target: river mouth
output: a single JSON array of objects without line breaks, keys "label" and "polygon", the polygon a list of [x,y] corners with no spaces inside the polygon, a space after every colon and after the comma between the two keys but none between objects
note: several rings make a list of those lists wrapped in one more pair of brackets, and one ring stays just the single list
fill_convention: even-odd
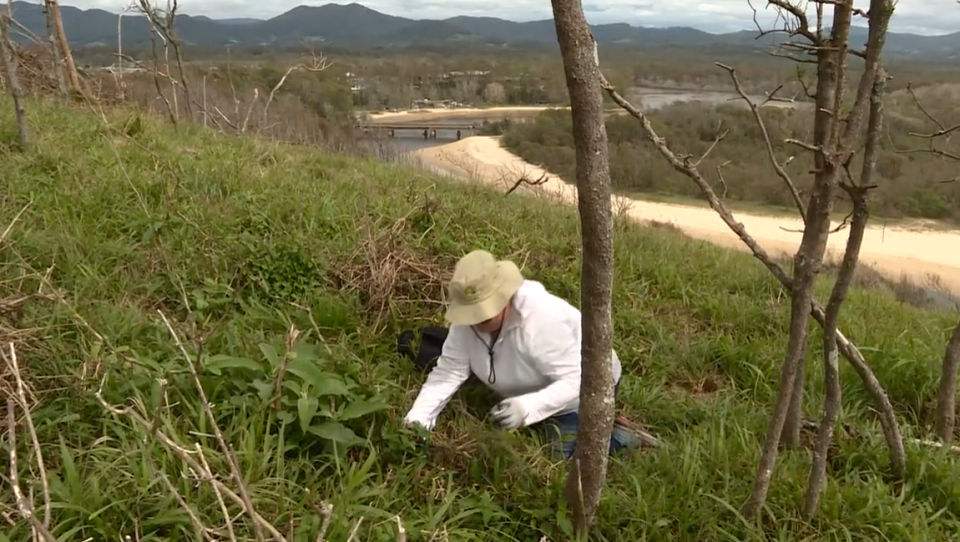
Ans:
[{"label": "river mouth", "polygon": [[[466,127],[471,126],[478,128],[487,123],[509,120],[516,122],[528,122],[544,111],[556,106],[506,106],[485,108],[440,108],[377,113],[371,113],[365,123],[370,126],[384,126],[384,131],[370,131],[364,138],[364,144],[382,156],[406,155],[419,150],[435,147],[479,134],[475,129],[472,134]],[[747,107],[746,102],[735,92],[682,89],[670,89],[640,86],[626,90],[626,98],[644,110],[649,111],[684,102],[699,102],[712,106],[731,105]],[[787,101],[776,101],[765,105],[780,107],[801,107],[802,103]],[[606,109],[608,114],[625,114],[623,110],[617,107]],[[764,103],[764,96],[749,96],[757,104]],[[387,127],[393,128],[393,135],[389,134]],[[424,126],[428,130],[424,138]],[[403,125],[415,125],[408,128]]]}]

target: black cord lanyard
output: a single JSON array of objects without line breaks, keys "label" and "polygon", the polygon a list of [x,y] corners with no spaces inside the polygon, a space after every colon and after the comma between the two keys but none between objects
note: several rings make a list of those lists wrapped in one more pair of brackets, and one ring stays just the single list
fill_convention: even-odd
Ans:
[{"label": "black cord lanyard", "polygon": [[496,382],[496,375],[494,362],[495,360],[495,355],[494,348],[500,332],[498,329],[496,335],[492,336],[492,342],[488,344],[480,335],[472,325],[471,329],[480,341],[488,351],[490,367],[488,378],[488,383],[492,385]]}]

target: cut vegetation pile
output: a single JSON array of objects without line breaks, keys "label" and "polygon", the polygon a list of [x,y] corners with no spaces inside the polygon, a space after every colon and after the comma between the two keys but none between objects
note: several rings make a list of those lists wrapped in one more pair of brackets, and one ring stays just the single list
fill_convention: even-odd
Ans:
[{"label": "cut vegetation pile", "polygon": [[[31,415],[42,448],[51,502],[50,528],[60,540],[174,540],[229,539],[223,512],[240,517],[232,527],[241,540],[254,536],[246,501],[287,540],[314,540],[322,528],[329,540],[394,541],[401,523],[409,540],[566,540],[570,525],[562,509],[563,469],[542,459],[531,436],[497,434],[483,422],[485,394],[463,390],[480,402],[467,408],[461,395],[443,415],[433,443],[422,449],[397,425],[422,379],[394,350],[398,331],[441,318],[442,282],[460,254],[479,247],[524,263],[527,275],[578,304],[579,230],[575,209],[450,181],[421,172],[189,128],[174,129],[131,111],[108,111],[111,130],[98,115],[34,102],[27,104],[36,150],[17,153],[11,104],[0,100],[0,167],[4,181],[0,231],[14,223],[0,247],[0,335],[16,345],[22,377],[33,394]],[[886,483],[887,453],[867,396],[850,367],[842,365],[845,409],[834,447],[819,523],[802,524],[795,513],[810,465],[807,452],[784,452],[761,532],[746,526],[734,512],[748,495],[775,390],[786,334],[789,299],[755,259],[665,230],[617,224],[614,341],[625,366],[620,408],[661,436],[661,448],[612,462],[596,540],[948,540],[960,532],[960,485],[953,455],[909,444],[909,481],[899,495]],[[853,290],[840,325],[862,348],[897,409],[908,440],[929,423],[944,345],[955,316],[904,306],[883,290]],[[22,410],[18,409],[19,480],[42,522],[44,493]],[[822,397],[819,365],[811,365],[807,417],[817,418]],[[237,485],[211,419],[232,449],[246,484]],[[18,517],[6,479],[0,502],[0,524]],[[30,528],[23,521],[0,528],[0,540],[27,540]],[[191,373],[195,367],[208,404],[203,403]],[[14,383],[7,368],[0,384],[6,393]]]}]

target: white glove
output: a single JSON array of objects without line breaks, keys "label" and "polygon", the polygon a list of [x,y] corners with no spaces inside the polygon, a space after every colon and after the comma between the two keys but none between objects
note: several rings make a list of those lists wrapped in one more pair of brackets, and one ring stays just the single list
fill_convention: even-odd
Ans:
[{"label": "white glove", "polygon": [[496,405],[490,412],[493,419],[493,423],[502,429],[511,430],[522,427],[527,416],[527,412],[524,409],[521,402],[515,399],[505,399]]}]

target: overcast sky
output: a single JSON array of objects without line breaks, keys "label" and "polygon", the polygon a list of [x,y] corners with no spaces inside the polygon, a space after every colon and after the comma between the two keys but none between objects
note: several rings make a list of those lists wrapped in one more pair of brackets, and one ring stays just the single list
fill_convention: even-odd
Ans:
[{"label": "overcast sky", "polygon": [[[756,28],[752,23],[753,13],[747,0],[583,0],[588,19],[592,24],[616,22],[623,22],[636,26],[690,26],[714,33]],[[484,0],[366,0],[359,3],[383,13],[418,19],[441,19],[458,15],[493,16],[516,21],[525,21],[552,18],[550,4],[547,0],[514,0],[501,4]],[[942,34],[960,31],[960,5],[954,0],[899,0],[891,26],[893,31],[923,34]],[[181,12],[195,15],[205,15],[215,18],[232,18],[237,17],[270,18],[299,5],[324,5],[328,0],[180,0]],[[93,7],[119,12],[128,4],[126,0],[67,0],[60,3],[86,9]],[[758,9],[761,22],[767,25],[773,21],[773,11],[765,8],[767,0],[751,0]],[[858,0],[857,5],[866,8],[867,0]],[[345,4],[350,2],[341,0],[333,3]],[[166,4],[161,0],[157,4]]]}]

